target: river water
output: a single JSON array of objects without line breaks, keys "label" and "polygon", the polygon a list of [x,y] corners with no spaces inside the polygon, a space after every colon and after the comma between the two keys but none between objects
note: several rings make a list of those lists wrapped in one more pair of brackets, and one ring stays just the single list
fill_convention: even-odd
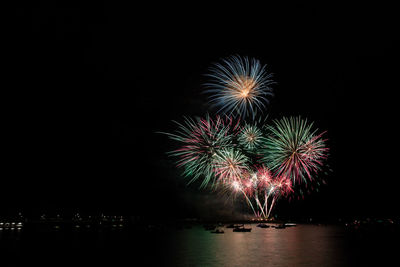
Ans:
[{"label": "river water", "polygon": [[267,228],[259,228],[254,224],[245,226],[253,228],[251,232],[233,232],[231,228],[224,228],[225,234],[213,234],[206,230],[200,225],[196,225],[188,229],[170,229],[166,231],[141,232],[133,231],[79,231],[67,232],[59,231],[37,232],[0,232],[0,266],[180,266],[335,266],[389,266],[395,258],[398,246],[381,239],[356,238],[348,235],[342,226],[334,226],[300,225],[283,229]]}]

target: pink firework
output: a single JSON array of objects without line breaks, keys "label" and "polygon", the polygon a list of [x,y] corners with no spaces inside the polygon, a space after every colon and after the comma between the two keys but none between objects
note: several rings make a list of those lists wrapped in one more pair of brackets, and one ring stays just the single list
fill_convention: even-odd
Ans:
[{"label": "pink firework", "polygon": [[262,167],[257,168],[257,172],[258,188],[261,189],[262,189],[268,186],[271,182],[273,178],[270,170],[264,166],[260,166]]}]

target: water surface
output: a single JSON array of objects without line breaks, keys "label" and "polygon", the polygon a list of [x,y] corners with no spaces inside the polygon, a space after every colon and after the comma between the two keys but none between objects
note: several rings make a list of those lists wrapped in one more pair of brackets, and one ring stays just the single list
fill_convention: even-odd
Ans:
[{"label": "water surface", "polygon": [[25,230],[18,232],[0,231],[0,266],[328,266],[388,266],[395,259],[398,251],[398,242],[390,243],[386,237],[372,239],[367,236],[356,237],[346,232],[343,226],[334,226],[300,225],[283,229],[267,228],[259,228],[254,224],[246,227],[252,227],[252,231],[248,233],[233,232],[231,228],[224,228],[225,234],[213,234],[206,230],[200,225],[196,225],[189,229],[178,230],[173,227],[168,227],[162,231],[142,231],[142,229],[99,231],[84,230],[80,231],[33,231]]},{"label": "water surface", "polygon": [[175,258],[174,265],[177,266],[328,266],[342,266],[348,263],[345,251],[346,246],[343,231],[339,227],[327,226],[300,225],[283,229],[267,228],[260,228],[253,225],[250,233],[233,232],[232,229],[226,228],[224,234],[212,234],[199,227],[184,231],[178,233],[174,242]]}]

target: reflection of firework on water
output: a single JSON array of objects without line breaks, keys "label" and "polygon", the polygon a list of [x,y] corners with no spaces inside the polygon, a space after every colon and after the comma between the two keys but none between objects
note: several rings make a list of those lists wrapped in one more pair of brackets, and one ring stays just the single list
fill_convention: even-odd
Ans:
[{"label": "reflection of firework on water", "polygon": [[238,150],[231,148],[225,148],[218,151],[215,158],[214,163],[214,169],[216,174],[221,181],[228,183],[242,179],[243,174],[247,173],[248,169],[248,158],[242,153]]},{"label": "reflection of firework on water", "polygon": [[238,140],[239,144],[243,146],[246,150],[252,151],[252,152],[259,148],[264,144],[265,138],[263,135],[262,131],[255,125],[250,124],[246,124],[241,130],[239,134],[238,135]]},{"label": "reflection of firework on water", "polygon": [[322,161],[326,158],[328,150],[322,137],[323,133],[317,135],[316,131],[312,131],[312,123],[309,123],[299,117],[295,118],[291,117],[286,119],[285,117],[280,120],[275,120],[273,126],[268,127],[270,133],[266,138],[264,153],[264,158],[265,162],[277,176],[285,175],[294,182],[299,182],[313,179],[311,174],[317,172],[322,165]]},{"label": "reflection of firework on water", "polygon": [[179,141],[183,145],[178,149],[170,152],[171,155],[179,158],[177,161],[177,165],[184,168],[184,177],[191,176],[193,181],[202,176],[205,177],[200,186],[205,186],[212,180],[214,183],[214,161],[216,160],[218,151],[231,145],[231,134],[235,132],[238,126],[233,124],[232,120],[228,118],[224,120],[220,117],[216,117],[214,121],[208,116],[204,119],[200,118],[192,119],[186,118],[184,124],[176,123],[179,127],[175,134],[166,134],[173,140]]},{"label": "reflection of firework on water", "polygon": [[273,84],[271,79],[272,75],[267,73],[264,66],[256,59],[250,59],[246,57],[233,56],[222,60],[222,63],[217,63],[210,69],[211,73],[207,75],[212,79],[206,85],[208,89],[206,92],[211,94],[210,99],[210,103],[218,107],[220,111],[230,115],[238,115],[244,117],[250,116],[255,117],[257,110],[261,110],[265,109],[268,102],[267,96],[272,96],[271,84]]}]

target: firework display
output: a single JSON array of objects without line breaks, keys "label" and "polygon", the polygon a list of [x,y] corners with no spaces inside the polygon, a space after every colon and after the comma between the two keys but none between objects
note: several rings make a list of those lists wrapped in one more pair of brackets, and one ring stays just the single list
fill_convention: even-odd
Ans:
[{"label": "firework display", "polygon": [[208,91],[214,94],[211,100],[212,104],[219,106],[222,115],[211,116],[207,115],[203,118],[185,118],[183,123],[176,122],[178,127],[175,133],[166,133],[170,139],[176,141],[181,145],[168,154],[176,159],[176,165],[183,170],[183,176],[190,178],[189,183],[198,180],[202,188],[213,188],[233,197],[242,196],[257,218],[269,218],[274,207],[280,198],[292,198],[326,182],[318,177],[327,158],[329,150],[323,137],[325,133],[313,128],[313,123],[300,117],[284,117],[268,123],[260,117],[256,120],[257,110],[262,111],[268,102],[266,96],[272,95],[271,82],[271,75],[266,73],[264,68],[258,60],[235,56],[224,60],[219,64],[215,64],[210,75],[211,80],[207,85]]}]

